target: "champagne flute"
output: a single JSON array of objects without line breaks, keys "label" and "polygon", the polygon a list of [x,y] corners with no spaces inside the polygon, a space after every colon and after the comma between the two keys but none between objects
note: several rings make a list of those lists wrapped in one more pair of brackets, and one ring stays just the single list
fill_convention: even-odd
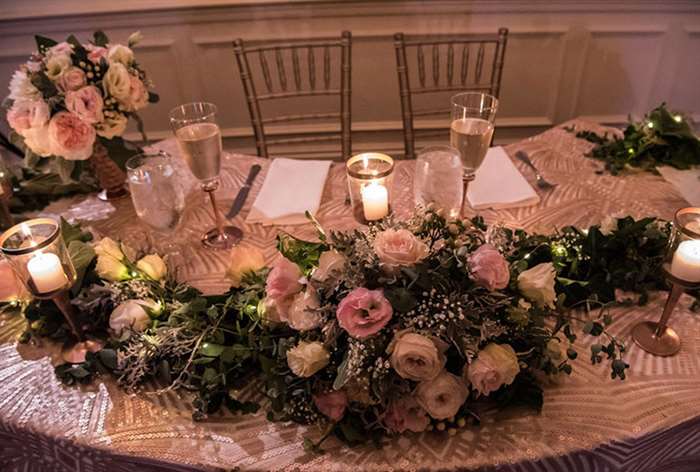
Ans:
[{"label": "champagne flute", "polygon": [[495,117],[498,106],[498,99],[488,94],[480,92],[467,92],[455,95],[451,98],[452,110],[450,133],[450,145],[460,151],[463,169],[463,176],[466,196],[466,187],[470,181],[474,180],[476,171],[483,162],[491,142],[493,134]]},{"label": "champagne flute", "polygon": [[223,219],[218,210],[214,192],[219,187],[219,178],[221,167],[222,143],[220,129],[216,122],[216,116],[217,108],[214,104],[202,102],[195,102],[179,106],[170,111],[170,122],[184,159],[195,177],[200,180],[202,189],[209,194],[215,218],[216,227],[204,233],[201,239],[204,246],[217,249],[227,249],[237,244],[242,239],[243,233],[238,227],[224,225]]},{"label": "champagne flute", "polygon": [[171,156],[163,151],[140,153],[130,158],[126,163],[127,179],[132,200],[137,216],[154,230],[155,236],[151,235],[149,243],[154,249],[158,249],[155,241],[164,241],[164,250],[171,255],[176,255],[180,252],[173,239],[185,208],[185,196],[182,184],[177,177],[177,173]]}]

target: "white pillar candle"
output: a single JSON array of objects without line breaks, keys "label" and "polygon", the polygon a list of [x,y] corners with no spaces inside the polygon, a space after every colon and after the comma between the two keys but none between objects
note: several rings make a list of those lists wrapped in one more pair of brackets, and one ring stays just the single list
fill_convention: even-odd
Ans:
[{"label": "white pillar candle", "polygon": [[671,274],[678,279],[689,282],[700,282],[700,240],[687,240],[680,243],[673,256],[670,269]]},{"label": "white pillar candle", "polygon": [[376,182],[373,182],[362,188],[361,193],[364,216],[367,221],[373,221],[378,220],[386,216],[389,212],[388,201],[388,192],[386,187]]},{"label": "white pillar candle", "polygon": [[48,293],[63,288],[68,281],[67,277],[64,271],[59,258],[54,253],[45,253],[39,252],[30,259],[27,264],[27,268],[31,278],[38,293]]}]

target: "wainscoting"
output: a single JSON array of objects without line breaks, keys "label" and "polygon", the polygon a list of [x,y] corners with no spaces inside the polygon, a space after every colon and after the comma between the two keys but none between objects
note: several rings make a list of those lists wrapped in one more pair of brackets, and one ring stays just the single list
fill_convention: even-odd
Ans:
[{"label": "wainscoting", "polygon": [[[178,0],[64,1],[35,0],[23,2],[0,1],[0,89],[3,95],[12,72],[34,47],[34,32],[61,40],[71,32],[86,40],[94,29],[103,29],[115,41],[124,41],[132,31],[141,30],[145,39],[136,49],[138,59],[152,77],[162,101],[142,112],[150,138],[169,137],[167,114],[170,108],[186,101],[205,100],[218,104],[222,111],[221,124],[228,147],[254,153],[251,128],[231,44],[238,36],[250,41],[337,36],[343,28],[353,32],[353,150],[380,150],[399,156],[403,151],[400,109],[392,35],[399,30],[409,34],[492,33],[502,25],[510,29],[496,133],[497,143],[520,139],[579,115],[615,126],[624,123],[628,114],[638,117],[662,100],[700,120],[700,1],[470,1],[445,0],[425,1],[352,1]],[[292,156],[337,156],[332,147],[320,146],[280,149],[276,153]],[[273,133],[296,134],[329,130],[329,124],[270,129]],[[447,120],[419,121],[419,128],[444,129]]]}]

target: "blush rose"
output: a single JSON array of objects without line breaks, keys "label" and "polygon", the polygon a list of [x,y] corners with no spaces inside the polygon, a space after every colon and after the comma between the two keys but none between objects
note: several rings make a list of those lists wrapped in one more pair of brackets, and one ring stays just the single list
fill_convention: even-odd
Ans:
[{"label": "blush rose", "polygon": [[381,263],[390,268],[394,268],[400,266],[411,266],[427,257],[429,250],[426,244],[409,231],[405,229],[387,229],[377,234],[373,246],[374,250],[378,257]]},{"label": "blush rose", "polygon": [[483,244],[468,257],[468,266],[471,277],[477,285],[481,286],[491,291],[503,289],[509,284],[510,274],[508,263],[495,247],[489,244]]},{"label": "blush rose", "polygon": [[92,155],[96,134],[94,128],[80,119],[77,115],[66,112],[58,112],[51,120],[48,128],[53,154],[60,156],[68,160],[86,160]]}]

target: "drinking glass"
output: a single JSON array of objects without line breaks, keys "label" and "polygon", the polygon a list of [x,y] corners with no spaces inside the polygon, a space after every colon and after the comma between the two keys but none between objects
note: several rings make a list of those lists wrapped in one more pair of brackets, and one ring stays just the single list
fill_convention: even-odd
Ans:
[{"label": "drinking glass", "polygon": [[163,150],[138,154],[130,158],[126,163],[127,173],[127,180],[134,208],[139,219],[151,227],[159,237],[155,238],[150,242],[153,247],[161,244],[154,244],[155,240],[165,241],[164,251],[171,253],[179,252],[174,242],[174,233],[180,222],[185,206],[185,200],[184,187],[177,177],[177,173],[171,156]]},{"label": "drinking glass", "polygon": [[498,104],[498,99],[488,94],[480,92],[468,92],[455,95],[451,98],[452,110],[450,133],[450,145],[460,151],[463,169],[463,177],[465,184],[475,179],[475,173],[484,160],[492,139],[494,128],[494,122]]},{"label": "drinking glass", "polygon": [[200,181],[202,189],[209,194],[215,218],[216,227],[204,233],[201,239],[204,246],[219,249],[224,249],[232,247],[240,241],[244,233],[237,227],[224,225],[223,219],[218,210],[214,192],[218,187],[221,168],[222,142],[220,130],[216,120],[217,107],[213,104],[202,102],[195,102],[179,106],[170,111],[170,123],[177,140],[181,152],[184,159],[195,177]]},{"label": "drinking glass", "polygon": [[460,152],[452,146],[432,146],[422,150],[417,156],[414,183],[414,196],[415,204],[424,206],[431,205],[435,208],[443,210],[445,216],[454,219],[459,216],[463,199],[462,161]]}]

